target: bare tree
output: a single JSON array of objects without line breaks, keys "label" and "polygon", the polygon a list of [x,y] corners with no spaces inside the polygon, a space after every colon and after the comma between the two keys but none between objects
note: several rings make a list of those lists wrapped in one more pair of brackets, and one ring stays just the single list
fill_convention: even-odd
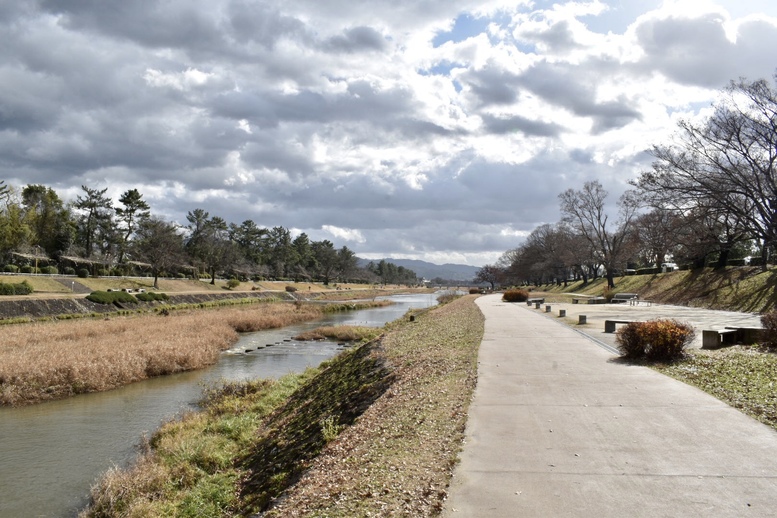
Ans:
[{"label": "bare tree", "polygon": [[561,212],[564,216],[563,220],[588,241],[597,257],[605,269],[608,287],[614,288],[614,276],[617,265],[627,257],[631,227],[636,210],[636,203],[626,194],[618,202],[619,218],[613,222],[605,210],[605,200],[608,194],[598,181],[585,182],[583,189],[577,191],[570,189],[559,195]]},{"label": "bare tree", "polygon": [[665,261],[667,256],[675,247],[678,243],[678,233],[683,223],[682,219],[670,211],[662,209],[655,209],[647,213],[641,215],[635,219],[634,229],[637,237],[641,260],[645,265],[660,267]]},{"label": "bare tree", "polygon": [[473,279],[475,283],[489,283],[493,292],[497,283],[501,283],[505,274],[503,267],[497,265],[487,264],[480,268],[476,273]]},{"label": "bare tree", "polygon": [[702,125],[683,120],[672,144],[653,147],[656,160],[651,171],[644,172],[635,183],[654,205],[673,209],[684,213],[692,209],[708,210],[722,210],[733,219],[733,226],[743,229],[761,243],[765,259],[777,242],[777,179],[775,168],[777,157],[777,92],[765,79],[751,82],[742,79],[731,83],[716,106],[713,115]]}]

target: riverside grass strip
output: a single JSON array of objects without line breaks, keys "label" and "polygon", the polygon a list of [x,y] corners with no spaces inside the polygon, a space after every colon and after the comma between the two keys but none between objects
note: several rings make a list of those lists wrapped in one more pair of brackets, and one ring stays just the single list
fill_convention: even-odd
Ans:
[{"label": "riverside grass strip", "polygon": [[328,339],[349,342],[370,340],[375,338],[382,332],[379,328],[359,326],[341,325],[339,326],[325,326],[316,328],[293,337],[295,340],[308,341]]},{"label": "riverside grass strip", "polygon": [[81,518],[111,516],[245,516],[264,511],[264,516],[433,516],[440,512],[463,436],[467,410],[476,381],[477,352],[483,333],[483,318],[471,295],[414,315],[414,323],[404,318],[386,326],[386,334],[380,339],[355,348],[301,375],[231,385],[212,391],[203,404],[204,409],[163,426],[150,440],[146,451],[135,465],[127,470],[113,469],[92,490],[93,505],[81,513]]},{"label": "riverside grass strip", "polygon": [[216,309],[172,312],[167,316],[147,314],[96,320],[42,322],[0,327],[0,405],[17,406],[67,397],[82,393],[107,390],[151,377],[202,368],[216,362],[220,352],[230,347],[238,338],[238,332],[247,332],[280,327],[317,318],[323,314],[320,307],[305,304],[273,303]]},{"label": "riverside grass strip", "polygon": [[777,391],[774,386],[777,382],[777,353],[755,346],[736,346],[731,348],[709,351],[689,350],[684,359],[667,365],[653,365],[652,367],[662,373],[694,386],[777,430]]}]

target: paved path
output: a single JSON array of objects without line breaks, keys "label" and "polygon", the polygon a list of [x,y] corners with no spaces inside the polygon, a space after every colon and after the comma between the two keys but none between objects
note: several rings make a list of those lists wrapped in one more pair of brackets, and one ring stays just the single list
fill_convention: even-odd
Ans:
[{"label": "paved path", "polygon": [[610,352],[580,333],[525,305],[503,303],[498,295],[480,297],[477,302],[486,317],[485,332],[479,355],[479,378],[467,425],[466,439],[443,516],[460,517],[752,517],[777,516],[777,432],[696,389],[645,368],[616,362]]}]

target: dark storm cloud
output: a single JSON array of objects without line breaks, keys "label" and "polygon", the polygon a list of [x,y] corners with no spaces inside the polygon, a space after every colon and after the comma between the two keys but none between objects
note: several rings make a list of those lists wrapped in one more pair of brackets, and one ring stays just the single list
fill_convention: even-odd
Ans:
[{"label": "dark storm cloud", "polygon": [[651,19],[639,24],[636,29],[638,40],[645,52],[645,56],[638,65],[643,69],[660,71],[673,80],[683,84],[719,88],[731,80],[741,76],[755,79],[763,76],[764,66],[776,67],[773,50],[777,44],[777,25],[761,20],[751,20],[740,24],[735,43],[728,39],[723,24],[725,20],[715,13],[694,18],[676,17]]},{"label": "dark storm cloud", "polygon": [[551,104],[562,107],[581,117],[589,117],[594,121],[593,132],[599,133],[622,127],[634,121],[641,120],[642,116],[638,110],[633,107],[634,103],[622,95],[616,101],[597,102],[596,97],[597,76],[595,72],[581,74],[577,67],[542,62],[524,72],[518,79],[517,83]]},{"label": "dark storm cloud", "polygon": [[564,131],[564,127],[556,123],[551,123],[529,119],[525,117],[518,116],[508,117],[497,117],[489,115],[481,115],[487,131],[494,134],[503,134],[519,132],[529,136],[550,137],[557,137]]},{"label": "dark storm cloud", "polygon": [[214,12],[202,9],[203,4],[177,1],[163,2],[150,2],[143,0],[123,0],[119,2],[106,2],[99,0],[44,0],[41,4],[48,12],[62,16],[60,24],[73,31],[86,31],[100,34],[110,39],[124,38],[148,47],[182,47],[203,49],[222,46],[223,38],[216,24],[219,19]]},{"label": "dark storm cloud", "polygon": [[490,66],[480,70],[471,72],[462,76],[460,80],[468,83],[473,92],[477,97],[481,106],[498,105],[510,104],[516,101],[518,93],[518,84],[517,77],[511,73],[501,68],[494,66]]},{"label": "dark storm cloud", "polygon": [[325,49],[332,52],[339,52],[352,53],[370,51],[383,51],[386,47],[386,40],[379,32],[370,27],[356,27],[345,30],[343,34],[332,37],[325,42]]},{"label": "dark storm cloud", "polygon": [[241,1],[231,3],[229,7],[229,20],[234,32],[234,37],[240,42],[254,42],[258,43],[266,48],[271,49],[281,37],[308,39],[306,25],[300,20],[294,17],[283,14],[279,9],[263,3],[255,2]]},{"label": "dark storm cloud", "polygon": [[552,24],[546,31],[519,31],[520,37],[532,42],[541,43],[554,53],[564,53],[577,48],[581,48],[580,44],[576,42],[573,34],[571,30],[569,22],[565,21]]}]

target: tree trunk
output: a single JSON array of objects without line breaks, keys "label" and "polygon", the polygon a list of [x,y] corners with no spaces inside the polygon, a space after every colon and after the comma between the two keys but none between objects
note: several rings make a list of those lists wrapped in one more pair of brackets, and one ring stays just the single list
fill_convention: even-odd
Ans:
[{"label": "tree trunk", "polygon": [[610,268],[606,268],[606,273],[607,285],[609,289],[614,289],[615,287],[613,270]]},{"label": "tree trunk", "polygon": [[730,248],[727,246],[725,246],[720,249],[719,256],[715,269],[721,269],[725,267],[728,261],[730,254]]}]

